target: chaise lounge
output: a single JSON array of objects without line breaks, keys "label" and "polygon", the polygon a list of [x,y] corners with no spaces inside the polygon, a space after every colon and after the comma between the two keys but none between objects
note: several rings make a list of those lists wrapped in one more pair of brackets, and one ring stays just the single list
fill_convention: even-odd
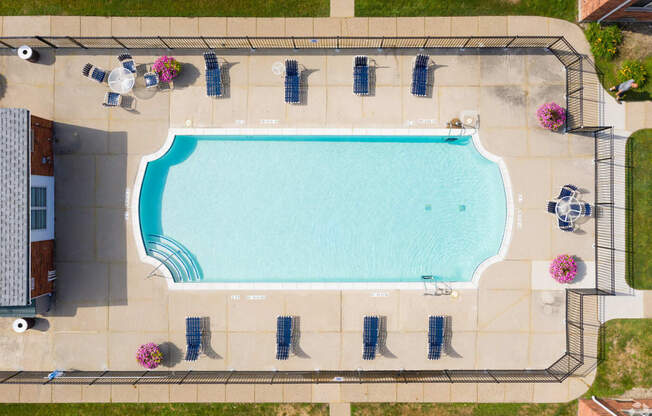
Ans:
[{"label": "chaise lounge", "polygon": [[292,335],[292,317],[288,316],[278,316],[277,319],[277,346],[276,359],[281,360],[287,360],[289,357]]},{"label": "chaise lounge", "polygon": [[429,57],[426,55],[421,55],[421,54],[416,57],[413,69],[411,89],[411,93],[416,96],[426,96],[427,90],[428,67],[428,63]]},{"label": "chaise lounge", "polygon": [[300,74],[298,64],[296,60],[285,60],[285,103],[296,104],[300,102]]},{"label": "chaise lounge", "polygon": [[429,319],[428,346],[429,344],[428,355],[428,360],[438,360],[441,356],[441,352],[443,344],[444,336],[444,316],[430,316]]},{"label": "chaise lounge", "polygon": [[216,56],[214,52],[210,51],[211,52],[205,52],[204,55],[206,75],[206,83],[207,95],[210,97],[217,97],[222,95],[222,90],[221,75],[218,61]]},{"label": "chaise lounge", "polygon": [[354,80],[353,91],[355,95],[369,95],[369,75],[368,56],[356,56],[354,59],[354,65],[353,72]]},{"label": "chaise lounge", "polygon": [[374,360],[378,343],[379,333],[379,316],[365,316],[363,324],[363,360]]},{"label": "chaise lounge", "polygon": [[199,317],[186,317],[186,338],[187,348],[186,352],[185,361],[195,361],[198,359],[201,343],[201,322]]}]

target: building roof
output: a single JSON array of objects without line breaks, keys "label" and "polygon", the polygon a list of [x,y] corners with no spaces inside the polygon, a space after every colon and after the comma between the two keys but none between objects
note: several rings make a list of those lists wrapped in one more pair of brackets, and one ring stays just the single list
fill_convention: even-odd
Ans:
[{"label": "building roof", "polygon": [[611,416],[615,415],[620,416],[647,416],[652,414],[652,399],[613,399],[595,398],[601,405],[597,404],[593,399],[579,399],[578,416]]},{"label": "building roof", "polygon": [[16,306],[29,304],[30,298],[29,287],[30,265],[30,244],[29,240],[30,218],[29,206],[30,166],[30,112],[25,109],[7,109],[0,109],[0,306]]}]

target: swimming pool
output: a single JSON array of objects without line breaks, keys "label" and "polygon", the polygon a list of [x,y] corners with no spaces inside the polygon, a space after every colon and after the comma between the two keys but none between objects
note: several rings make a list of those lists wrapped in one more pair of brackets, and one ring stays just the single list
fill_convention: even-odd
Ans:
[{"label": "swimming pool", "polygon": [[477,149],[471,136],[455,137],[452,142],[442,135],[357,135],[353,134],[269,135],[258,134],[218,135],[183,134],[179,131],[162,151],[143,160],[137,208],[139,239],[146,254],[164,263],[177,282],[252,283],[420,282],[423,275],[432,275],[447,282],[470,282],[480,264],[504,251],[508,206],[503,173],[499,164],[483,156]]}]

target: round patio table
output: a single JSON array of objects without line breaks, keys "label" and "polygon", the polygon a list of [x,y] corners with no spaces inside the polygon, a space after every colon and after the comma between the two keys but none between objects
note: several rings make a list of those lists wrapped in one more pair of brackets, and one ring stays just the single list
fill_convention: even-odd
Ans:
[{"label": "round patio table", "polygon": [[135,78],[133,73],[125,68],[121,66],[116,68],[111,71],[108,78],[108,82],[109,86],[113,91],[121,94],[125,94],[131,91],[133,87],[135,82]]},{"label": "round patio table", "polygon": [[581,205],[575,197],[571,196],[567,196],[562,198],[558,201],[555,209],[557,217],[563,221],[568,222],[572,222],[578,218],[579,218],[582,213]]}]

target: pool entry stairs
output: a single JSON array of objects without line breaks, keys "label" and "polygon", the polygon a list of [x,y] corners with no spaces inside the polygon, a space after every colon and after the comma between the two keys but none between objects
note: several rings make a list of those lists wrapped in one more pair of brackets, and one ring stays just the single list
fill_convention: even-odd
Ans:
[{"label": "pool entry stairs", "polygon": [[151,234],[147,236],[145,247],[148,255],[157,259],[168,269],[173,278],[174,282],[192,282],[201,280],[201,273],[191,252],[180,243],[169,237],[155,234]]}]

